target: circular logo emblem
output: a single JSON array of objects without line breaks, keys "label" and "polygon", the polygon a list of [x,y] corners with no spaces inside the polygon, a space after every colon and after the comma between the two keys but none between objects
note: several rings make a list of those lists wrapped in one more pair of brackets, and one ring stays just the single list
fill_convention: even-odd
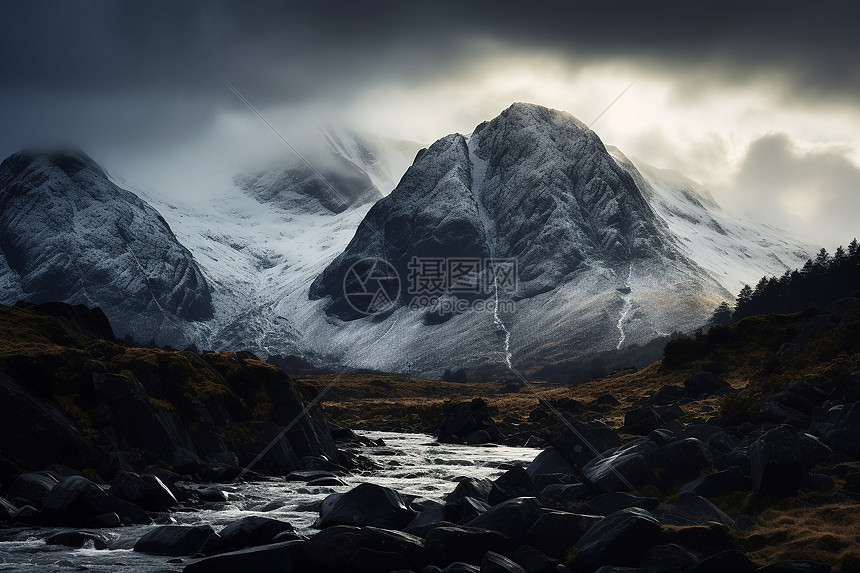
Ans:
[{"label": "circular logo emblem", "polygon": [[400,292],[400,278],[395,268],[385,260],[377,258],[366,258],[353,263],[346,272],[343,282],[343,292],[347,301],[353,309],[362,314],[369,315],[379,314],[391,309],[396,305]]}]

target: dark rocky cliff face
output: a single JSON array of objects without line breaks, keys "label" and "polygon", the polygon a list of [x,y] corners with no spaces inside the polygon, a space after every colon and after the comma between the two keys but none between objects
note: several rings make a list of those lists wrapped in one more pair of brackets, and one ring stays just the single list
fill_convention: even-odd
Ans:
[{"label": "dark rocky cliff face", "polygon": [[20,152],[6,159],[0,166],[0,247],[6,262],[0,266],[0,274],[15,275],[0,282],[6,286],[0,293],[0,302],[10,303],[20,299],[36,302],[58,301],[102,307],[121,334],[130,333],[142,341],[154,336],[171,320],[198,321],[211,318],[213,310],[209,286],[190,252],[180,244],[160,214],[132,193],[116,186],[93,160],[81,153],[39,154]]},{"label": "dark rocky cliff face", "polygon": [[[253,468],[258,471],[283,472],[298,468],[303,457],[324,455],[333,459],[337,453],[321,409],[314,407],[302,416],[306,404],[296,384],[282,371],[248,353],[203,353],[135,347],[110,337],[110,328],[100,310],[57,304],[33,306],[0,307],[0,322],[11,337],[0,351],[0,419],[4,420],[0,440],[0,473],[39,469],[59,462],[77,469],[91,469],[108,478],[119,470],[142,470],[152,465],[165,465],[183,473],[194,473],[214,479],[235,473],[256,458],[271,441],[276,443]],[[282,436],[282,429],[295,422]]]}]

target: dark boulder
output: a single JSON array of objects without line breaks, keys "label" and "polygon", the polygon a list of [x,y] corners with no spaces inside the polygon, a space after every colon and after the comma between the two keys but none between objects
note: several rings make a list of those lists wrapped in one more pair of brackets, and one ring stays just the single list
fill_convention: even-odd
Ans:
[{"label": "dark boulder", "polygon": [[716,394],[722,394],[733,390],[731,386],[724,380],[715,374],[704,371],[698,371],[689,377],[684,383],[688,395],[692,398],[697,398],[703,395],[710,396]]},{"label": "dark boulder", "polygon": [[178,500],[165,484],[157,477],[153,475],[140,475],[125,471],[118,471],[112,483],[109,492],[109,494],[137,505],[144,509],[152,511],[163,511],[179,505]]},{"label": "dark boulder", "polygon": [[402,569],[417,569],[427,564],[429,560],[426,541],[418,537],[401,532],[371,527],[334,526],[318,532],[308,541],[305,551],[308,565],[312,566],[312,570],[321,570],[337,569],[349,571],[364,571]]},{"label": "dark boulder", "polygon": [[186,573],[233,573],[239,571],[252,571],[256,573],[288,573],[304,571],[303,565],[305,540],[292,540],[290,541],[221,554],[188,564],[183,570]]},{"label": "dark boulder", "polygon": [[208,525],[192,526],[166,525],[156,527],[146,533],[132,548],[136,552],[174,557],[183,556],[191,556],[197,554],[209,537],[215,533],[212,527]]},{"label": "dark boulder", "polygon": [[624,420],[624,431],[630,434],[644,436],[660,427],[664,422],[663,418],[650,406],[644,406],[629,410],[625,413]]},{"label": "dark boulder", "polygon": [[576,556],[572,563],[579,569],[592,570],[601,565],[633,566],[638,563],[647,550],[657,543],[660,537],[661,528],[658,520],[647,511],[636,508],[629,508],[608,516],[587,531],[576,544]]},{"label": "dark boulder", "polygon": [[549,507],[565,510],[569,507],[575,507],[579,508],[582,504],[584,499],[594,494],[593,488],[588,485],[579,483],[573,484],[557,484],[548,486],[541,491],[540,498]]},{"label": "dark boulder", "polygon": [[595,404],[602,405],[621,405],[620,401],[611,394],[603,394],[599,396],[595,399]]},{"label": "dark boulder", "polygon": [[783,425],[769,431],[754,442],[750,450],[750,456],[752,471],[752,487],[757,497],[768,495],[786,496],[796,494],[804,477],[813,466],[829,457],[831,450],[816,438],[787,425]]},{"label": "dark boulder", "polygon": [[444,526],[431,529],[425,536],[427,541],[432,563],[443,567],[454,562],[479,563],[483,557],[488,551],[504,552],[512,545],[510,538],[497,531],[479,528],[460,526]]},{"label": "dark boulder", "polygon": [[804,429],[809,427],[811,422],[811,416],[779,402],[770,399],[766,399],[761,403],[757,420],[760,423],[783,424],[787,424],[799,429]]},{"label": "dark boulder", "polygon": [[532,480],[536,489],[540,491],[551,485],[560,485],[558,484],[568,485],[579,482],[574,474],[564,474],[558,473],[556,474],[540,474],[533,477]]},{"label": "dark boulder", "polygon": [[481,573],[526,573],[526,570],[520,565],[504,556],[494,552],[488,551],[482,560],[480,569]]},{"label": "dark boulder", "polygon": [[107,549],[107,536],[85,531],[71,531],[69,532],[63,532],[52,535],[44,540],[47,545],[58,545],[75,548],[82,548],[88,543],[92,543],[94,549],[101,550]]},{"label": "dark boulder", "polygon": [[525,539],[526,543],[552,557],[563,559],[567,556],[570,550],[588,530],[600,521],[602,517],[591,515],[585,515],[562,512],[551,512],[541,515],[527,533]]},{"label": "dark boulder", "polygon": [[638,399],[637,404],[643,405],[662,406],[666,406],[674,404],[687,396],[686,388],[676,385],[664,385],[656,392]]},{"label": "dark boulder", "polygon": [[501,435],[489,412],[486,402],[478,397],[470,402],[463,402],[451,405],[447,408],[438,432],[438,439],[444,443],[463,443],[466,438],[478,432],[486,432],[490,439],[496,441],[500,439]]},{"label": "dark boulder", "polygon": [[526,469],[529,476],[534,479],[538,476],[554,474],[574,474],[574,469],[554,447],[550,446],[537,455],[534,460],[530,463]]},{"label": "dark boulder", "polygon": [[529,545],[522,545],[509,555],[510,559],[524,568],[527,573],[548,573],[555,570],[555,566],[559,564],[559,560],[551,557],[545,554],[539,550]]},{"label": "dark boulder", "polygon": [[382,528],[398,530],[406,526],[414,518],[414,512],[408,509],[400,495],[392,489],[369,483],[364,483],[343,494],[332,494],[332,502],[328,504],[323,503],[316,526],[322,528],[334,525],[349,525],[364,526],[369,525]]},{"label": "dark boulder", "polygon": [[602,453],[582,468],[582,473],[586,480],[598,488],[606,492],[617,491],[631,491],[638,488],[646,482],[650,475],[650,469],[647,462],[648,455],[658,448],[655,443],[646,438],[639,438]]},{"label": "dark boulder", "polygon": [[549,437],[549,441],[562,457],[574,468],[581,468],[596,457],[602,452],[620,445],[621,440],[617,432],[601,422],[596,420],[591,422],[570,421],[563,424]]},{"label": "dark boulder", "polygon": [[250,516],[238,520],[226,526],[215,536],[211,536],[200,550],[203,554],[210,555],[250,547],[254,547],[273,543],[275,538],[281,533],[294,531],[292,525],[286,522],[263,517]]},{"label": "dark boulder", "polygon": [[747,490],[751,489],[751,481],[748,475],[738,466],[733,466],[727,469],[700,477],[681,486],[678,492],[679,496],[686,494],[694,494],[708,498],[736,491]]},{"label": "dark boulder", "polygon": [[493,481],[487,500],[490,505],[494,506],[510,499],[521,497],[535,497],[539,493],[527,471],[520,466],[516,466],[501,475]]},{"label": "dark boulder", "polygon": [[16,478],[8,488],[8,493],[10,498],[22,498],[34,504],[41,506],[41,504],[51,491],[59,482],[60,478],[51,472],[42,471],[22,474]]},{"label": "dark boulder", "polygon": [[107,494],[96,484],[81,476],[72,476],[65,479],[53,488],[42,504],[43,511],[51,522],[66,525],[83,525],[88,521],[96,517],[106,514],[115,513],[124,521],[140,524],[147,524],[151,522],[150,518],[140,507]]},{"label": "dark boulder", "polygon": [[739,440],[727,433],[720,427],[708,424],[688,424],[676,435],[676,439],[695,438],[708,445],[714,455],[724,454],[732,450],[738,446]]},{"label": "dark boulder", "polygon": [[669,484],[688,481],[699,475],[702,470],[713,465],[713,457],[708,447],[701,441],[696,438],[686,438],[668,444],[648,454],[647,460],[652,470],[661,482]]},{"label": "dark boulder", "polygon": [[734,520],[705,498],[692,494],[687,494],[672,502],[663,504],[654,509],[651,513],[664,525],[685,526],[703,525],[708,523],[715,522],[728,526],[733,526]]},{"label": "dark boulder", "polygon": [[831,447],[834,453],[845,454],[856,460],[860,458],[860,402],[854,402],[843,406],[837,411],[832,424],[828,430],[823,436],[823,441]]},{"label": "dark boulder", "polygon": [[454,490],[444,497],[446,503],[452,504],[463,498],[468,497],[484,501],[488,500],[489,493],[492,487],[492,483],[490,480],[481,478],[473,478],[465,477],[460,480]]},{"label": "dark boulder", "polygon": [[[411,522],[404,528],[404,532],[417,535],[423,532],[429,526],[441,522],[457,522],[460,518],[457,509],[451,506],[441,505],[440,506],[429,508],[419,512]],[[478,514],[470,516],[470,519],[476,516]]]},{"label": "dark boulder", "polygon": [[540,516],[541,503],[535,498],[531,497],[524,497],[509,500],[497,505],[464,525],[471,527],[498,531],[513,540],[522,540],[528,531]]},{"label": "dark boulder", "polygon": [[325,478],[333,478],[338,476],[334,472],[323,470],[295,470],[286,475],[286,481],[300,481],[308,483],[315,480]]},{"label": "dark boulder", "polygon": [[465,497],[452,504],[447,505],[452,510],[455,517],[455,521],[462,524],[468,522],[489,510],[490,506],[486,502],[470,497]]},{"label": "dark boulder", "polygon": [[350,562],[360,547],[361,528],[353,526],[334,525],[317,533],[310,538],[305,548],[305,552],[308,563],[322,570],[334,568]]},{"label": "dark boulder", "polygon": [[477,445],[493,443],[495,441],[490,432],[483,430],[479,430],[469,434],[462,439],[461,443],[465,445]]},{"label": "dark boulder", "polygon": [[[795,416],[802,417],[808,421],[815,407],[822,405],[827,398],[827,394],[818,388],[804,381],[795,381],[785,390],[774,394],[764,399],[762,403],[761,411],[764,415],[770,405],[774,413],[782,409],[793,412]],[[763,416],[766,421],[778,422],[767,417]]]}]

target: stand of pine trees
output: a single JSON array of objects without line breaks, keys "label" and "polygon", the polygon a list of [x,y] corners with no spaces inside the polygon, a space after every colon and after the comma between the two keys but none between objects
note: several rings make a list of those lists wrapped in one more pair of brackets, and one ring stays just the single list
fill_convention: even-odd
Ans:
[{"label": "stand of pine trees", "polygon": [[[855,238],[846,250],[841,246],[837,248],[832,257],[823,247],[814,260],[808,260],[801,270],[788,271],[780,277],[762,277],[754,289],[748,285],[744,286],[738,295],[736,307],[731,315],[731,321],[737,321],[748,316],[771,313],[790,313],[802,311],[812,307],[825,308],[835,301],[848,296],[860,296],[860,246]],[[722,305],[715,310],[714,323],[725,323],[727,309]]]}]

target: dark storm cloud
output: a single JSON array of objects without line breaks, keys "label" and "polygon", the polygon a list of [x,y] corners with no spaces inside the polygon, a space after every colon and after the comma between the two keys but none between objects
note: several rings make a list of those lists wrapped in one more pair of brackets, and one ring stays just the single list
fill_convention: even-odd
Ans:
[{"label": "dark storm cloud", "polygon": [[629,61],[652,71],[672,75],[679,97],[694,97],[705,82],[730,85],[763,80],[780,85],[783,96],[817,106],[836,101],[854,101],[860,87],[857,36],[853,28],[858,10],[855,2],[667,2],[635,0],[509,2],[304,1],[298,2],[148,1],[0,2],[0,115],[0,153],[9,152],[30,140],[68,133],[82,140],[147,140],[191,138],[201,133],[221,109],[240,109],[243,104],[219,81],[224,75],[258,106],[294,105],[321,100],[336,108],[383,81],[415,88],[441,80],[469,80],[476,64],[518,53],[543,53],[575,68],[605,61]]},{"label": "dark storm cloud", "polygon": [[23,86],[80,90],[157,90],[198,92],[219,89],[218,73],[228,74],[268,98],[290,99],[316,96],[320,90],[390,75],[409,79],[448,73],[472,56],[479,40],[491,40],[514,49],[532,48],[552,51],[576,60],[620,58],[648,61],[659,67],[685,66],[708,69],[727,81],[742,81],[764,74],[785,78],[797,92],[834,96],[854,96],[860,86],[855,25],[860,12],[855,2],[770,1],[766,2],[650,2],[639,0],[543,2],[318,2],[33,2],[4,4],[0,69],[5,82]]}]

